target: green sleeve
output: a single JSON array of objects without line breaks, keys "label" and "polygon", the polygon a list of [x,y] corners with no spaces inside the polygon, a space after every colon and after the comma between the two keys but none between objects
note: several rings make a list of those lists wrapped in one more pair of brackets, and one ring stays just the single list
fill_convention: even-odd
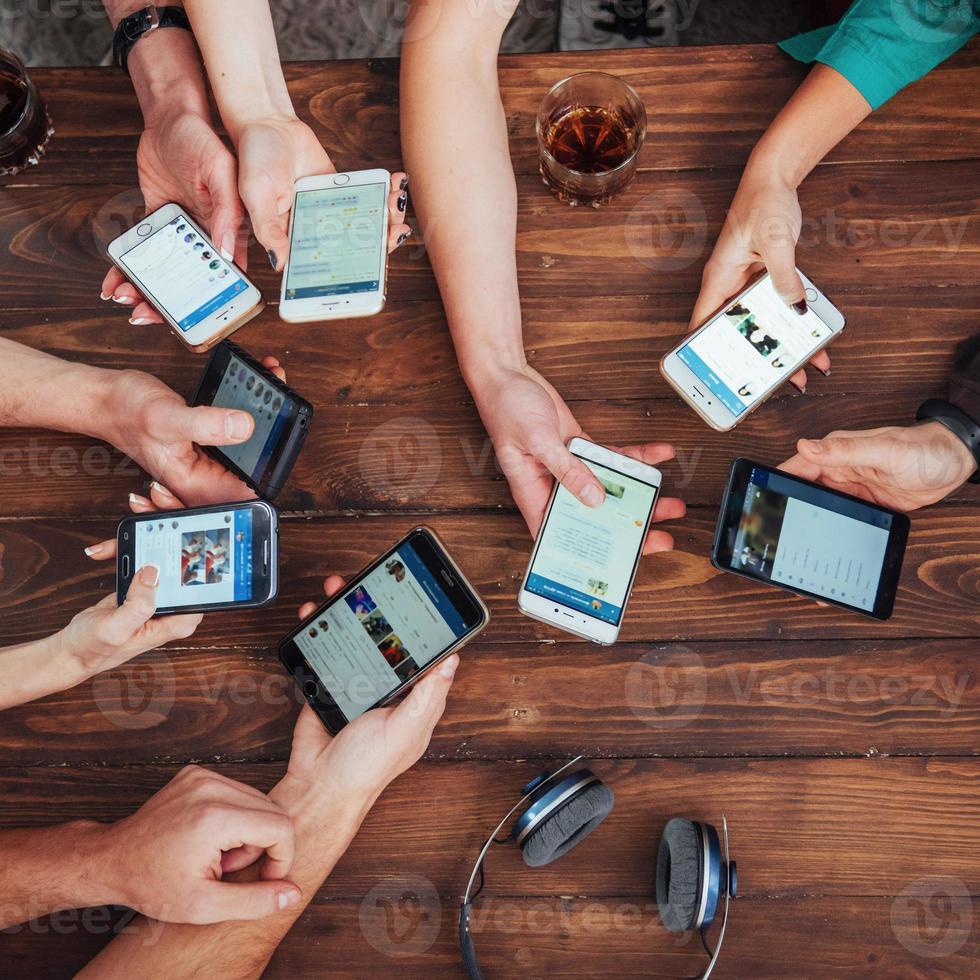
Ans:
[{"label": "green sleeve", "polygon": [[818,61],[836,69],[855,86],[872,108],[876,109],[906,85],[923,76],[965,44],[980,28],[980,13],[974,12],[972,0],[855,0],[838,24],[795,36],[780,43],[781,48],[800,62]]}]

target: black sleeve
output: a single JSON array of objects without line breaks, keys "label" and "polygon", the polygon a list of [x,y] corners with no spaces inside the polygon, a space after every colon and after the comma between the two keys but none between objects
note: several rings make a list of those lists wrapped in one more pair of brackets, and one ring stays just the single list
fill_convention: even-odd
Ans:
[{"label": "black sleeve", "polygon": [[956,353],[950,385],[949,400],[980,425],[980,333],[958,345]]}]

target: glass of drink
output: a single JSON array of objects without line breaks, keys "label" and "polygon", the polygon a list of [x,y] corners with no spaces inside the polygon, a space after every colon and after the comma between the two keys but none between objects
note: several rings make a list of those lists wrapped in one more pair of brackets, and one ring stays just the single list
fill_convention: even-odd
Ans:
[{"label": "glass of drink", "polygon": [[28,166],[36,165],[44,153],[49,139],[54,131],[44,103],[21,61],[11,53],[0,47],[0,176],[17,174]]},{"label": "glass of drink", "polygon": [[644,106],[635,90],[616,76],[601,72],[586,72],[571,76],[558,83],[549,91],[538,112],[536,127],[539,149],[539,168],[544,182],[560,200],[573,206],[581,204],[598,207],[626,188],[635,175],[638,154],[646,134],[646,114]]}]

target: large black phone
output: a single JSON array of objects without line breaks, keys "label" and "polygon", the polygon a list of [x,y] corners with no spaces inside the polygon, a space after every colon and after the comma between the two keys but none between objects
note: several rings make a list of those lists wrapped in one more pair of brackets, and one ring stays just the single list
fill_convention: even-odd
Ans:
[{"label": "large black phone", "polygon": [[293,467],[305,441],[313,418],[313,406],[242,348],[225,340],[214,351],[205,370],[192,404],[242,410],[252,415],[255,422],[253,434],[247,442],[235,445],[202,447],[206,453],[233,472],[258,494],[271,500],[280,492]]},{"label": "large black phone", "polygon": [[162,615],[261,606],[275,598],[278,588],[278,512],[266,501],[245,501],[183,510],[163,511],[125,518],[120,524],[117,533],[117,599],[120,604],[124,601],[134,575],[147,565],[156,565],[160,573],[157,595],[157,615]]},{"label": "large black phone", "polygon": [[719,516],[711,559],[715,567],[886,621],[893,610],[910,524],[907,515],[740,457],[734,462]]},{"label": "large black phone", "polygon": [[419,526],[378,558],[281,641],[278,656],[331,735],[365,712],[392,700],[426,672],[481,631],[490,619],[485,605],[432,531]]}]

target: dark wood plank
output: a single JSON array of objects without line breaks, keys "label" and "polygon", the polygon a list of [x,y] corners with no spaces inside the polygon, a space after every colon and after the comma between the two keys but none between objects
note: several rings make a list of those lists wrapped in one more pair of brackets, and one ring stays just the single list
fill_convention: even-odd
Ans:
[{"label": "dark wood plank", "polygon": [[[741,165],[769,122],[799,84],[807,70],[771,45],[646,50],[640,58],[633,50],[504,56],[499,61],[499,76],[516,172],[534,175],[538,166],[533,123],[540,100],[555,81],[576,71],[599,68],[622,76],[640,92],[648,109],[648,139],[640,160],[642,168],[666,170]],[[43,166],[17,178],[17,183],[68,184],[134,181],[134,154],[142,120],[128,80],[113,69],[37,69],[33,73],[47,100],[58,131]],[[285,71],[298,114],[314,127],[339,169],[383,165],[395,170],[400,161],[397,60],[288,64]],[[980,156],[980,146],[969,100],[963,100],[980,60],[980,46],[975,42],[880,109],[828,156],[829,161],[965,159]]]},{"label": "dark wood plank", "polygon": [[[894,617],[885,624],[844,610],[830,609],[715,569],[708,562],[717,511],[693,507],[684,522],[673,525],[678,550],[643,561],[622,634],[623,641],[702,639],[770,639],[979,636],[980,525],[975,508],[944,504],[916,514]],[[1,524],[0,633],[11,644],[54,633],[82,608],[93,604],[114,588],[114,570],[104,564],[83,564],[82,547],[113,532],[114,522],[42,521]],[[276,604],[262,609],[207,617],[195,638],[195,646],[226,646],[231,634],[238,646],[266,648],[289,630],[299,603],[319,595],[323,576],[332,570],[351,576],[416,523],[409,515],[370,517],[288,519],[281,526],[281,592]],[[525,526],[515,514],[444,515],[430,521],[490,606],[494,619],[493,638],[501,643],[561,638],[554,631],[519,614],[514,600],[527,561],[530,543]]]},{"label": "dark wood plank", "polygon": [[[714,242],[738,181],[738,170],[732,169],[675,173],[643,172],[625,193],[603,209],[573,209],[558,205],[536,177],[519,177],[518,267],[524,294],[594,304],[601,295],[682,293],[691,298],[697,293],[702,266]],[[980,223],[970,218],[976,215],[975,165],[971,160],[927,163],[859,163],[818,169],[801,188],[801,202],[807,221],[797,258],[801,267],[833,295],[889,281],[922,287],[974,286],[980,249]],[[41,296],[49,309],[92,305],[106,270],[103,247],[136,220],[139,210],[130,191],[112,186],[11,188],[0,195],[0,250],[8,258],[0,272],[0,285],[9,306],[36,307]],[[390,263],[389,294],[393,302],[436,298],[437,292],[422,245],[396,252]],[[253,248],[253,276],[268,297],[277,295],[280,280]]]},{"label": "dark wood plank", "polygon": [[[468,647],[446,712],[427,755],[438,761],[585,754],[589,757],[976,755],[980,712],[980,679],[973,654],[975,640],[893,641],[779,641],[650,645],[620,644],[608,651],[577,643],[501,644],[488,637]],[[231,761],[286,758],[299,697],[272,652],[170,648],[156,651],[64,693],[0,714],[0,766],[116,763],[130,765],[152,762]]]},{"label": "dark wood plank", "polygon": [[[980,803],[976,791],[980,759],[934,758],[691,760],[604,760],[588,763],[616,792],[616,808],[598,833],[558,862],[529,874],[516,850],[495,852],[488,870],[493,890],[505,894],[543,895],[642,896],[649,894],[657,841],[668,817],[680,815],[717,821],[728,816],[732,854],[741,868],[740,889],[744,896],[895,895],[925,873],[956,876],[973,896],[980,888]],[[474,855],[488,832],[516,800],[521,786],[541,769],[541,761],[519,763],[421,763],[398,780],[384,793],[330,879],[329,895],[359,898],[393,870],[391,841],[404,842],[399,869],[408,867],[450,895],[461,894]],[[52,825],[71,817],[111,821],[129,813],[177,772],[177,766],[99,767],[80,769],[69,767],[0,770],[0,827]],[[283,772],[284,762],[214,767],[260,788],[269,789]],[[446,825],[451,804],[452,846]]]}]

